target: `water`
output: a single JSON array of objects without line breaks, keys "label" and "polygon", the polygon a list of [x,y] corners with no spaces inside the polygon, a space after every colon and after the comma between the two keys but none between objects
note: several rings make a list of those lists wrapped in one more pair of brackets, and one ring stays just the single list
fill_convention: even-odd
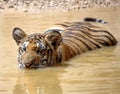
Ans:
[{"label": "water", "polygon": [[112,34],[116,37],[118,41],[120,41],[120,37],[119,39],[120,33],[120,8],[117,8],[113,7],[111,8],[106,8],[88,9],[77,11],[77,10],[69,12],[65,12],[55,11],[54,12],[50,11],[46,11],[42,12],[39,14],[9,14],[1,15],[0,18],[0,94],[119,94],[120,90],[120,43],[117,44],[117,46],[105,48],[88,52],[84,54],[77,56],[74,58],[68,61],[63,63],[63,65],[59,66],[42,69],[32,70],[22,70],[18,68],[17,59],[17,46],[13,39],[12,38],[12,31],[14,27],[19,27],[26,31],[28,34],[36,32],[44,32],[45,29],[53,24],[68,21],[79,21],[83,19],[85,17],[91,17],[100,18],[104,19],[110,23],[107,25],[98,24],[96,25],[101,26],[111,31]]}]

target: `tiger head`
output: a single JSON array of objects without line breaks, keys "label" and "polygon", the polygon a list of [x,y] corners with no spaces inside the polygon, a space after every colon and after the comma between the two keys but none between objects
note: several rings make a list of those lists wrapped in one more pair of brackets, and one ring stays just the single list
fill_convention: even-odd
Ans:
[{"label": "tiger head", "polygon": [[[15,40],[19,48],[18,49],[18,57],[19,67],[22,68],[36,68],[48,66],[48,64],[50,61],[48,60],[49,58],[48,52],[52,51],[56,51],[60,44],[62,40],[62,37],[59,31],[60,30],[54,29],[48,30],[43,34],[38,33],[27,35],[22,29],[18,28],[14,28],[12,35],[14,40]],[[52,63],[54,63],[53,61]]]}]

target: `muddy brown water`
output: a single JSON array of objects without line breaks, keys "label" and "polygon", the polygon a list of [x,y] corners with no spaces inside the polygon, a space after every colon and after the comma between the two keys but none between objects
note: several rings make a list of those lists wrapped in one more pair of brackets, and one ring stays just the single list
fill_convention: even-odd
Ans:
[{"label": "muddy brown water", "polygon": [[[119,94],[120,92],[120,12],[120,8],[118,7],[113,7],[109,8],[99,8],[93,9],[77,10],[69,12],[55,11],[48,11],[40,12],[40,14],[9,14],[1,15],[0,18],[0,94]],[[42,69],[32,70],[20,69],[18,68],[17,59],[17,46],[13,39],[12,38],[12,31],[14,27],[19,27],[26,31],[28,34],[36,32],[44,32],[45,29],[53,24],[62,22],[71,21],[81,21],[85,17],[91,17],[100,18],[104,19],[110,23],[106,25],[100,24],[96,25],[101,26],[111,31],[112,34],[116,37],[119,42],[118,42],[117,46],[104,48],[88,52],[81,55],[77,56],[70,60],[66,62],[65,62],[60,66],[53,67]]]}]

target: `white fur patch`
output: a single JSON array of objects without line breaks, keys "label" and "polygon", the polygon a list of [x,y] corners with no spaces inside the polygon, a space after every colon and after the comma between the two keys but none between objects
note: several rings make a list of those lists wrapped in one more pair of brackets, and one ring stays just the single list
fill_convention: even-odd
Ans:
[{"label": "white fur patch", "polygon": [[24,42],[22,46],[23,48],[28,46],[29,42]]},{"label": "white fur patch", "polygon": [[45,47],[43,43],[36,43],[37,47],[42,47],[40,48],[45,49]]},{"label": "white fur patch", "polygon": [[20,63],[19,62],[19,67],[20,69],[24,69],[25,67],[25,65]]},{"label": "white fur patch", "polygon": [[51,27],[45,30],[45,32],[49,30],[53,30],[51,29],[55,30],[59,30],[57,31],[61,33],[63,30],[64,32],[64,28],[59,26],[60,27],[56,26],[52,26],[54,27]]}]

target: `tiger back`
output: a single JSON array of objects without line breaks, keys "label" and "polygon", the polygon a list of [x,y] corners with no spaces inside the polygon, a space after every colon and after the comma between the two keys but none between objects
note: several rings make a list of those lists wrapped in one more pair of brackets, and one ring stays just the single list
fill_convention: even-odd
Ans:
[{"label": "tiger back", "polygon": [[[53,27],[50,28],[46,31],[51,30],[56,30],[61,33],[62,37],[62,41],[60,46],[57,51],[58,51],[57,53],[61,52],[62,54],[63,55],[58,55],[59,58],[62,58],[61,61],[64,61],[78,54],[84,53],[84,52],[92,50],[97,48],[101,48],[105,46],[109,46],[116,45],[117,42],[113,35],[106,30],[103,29],[103,28],[96,26],[93,25],[89,23],[81,22],[76,22],[68,23],[70,22],[66,22],[62,24],[57,24]],[[62,52],[58,50],[61,50],[62,48]],[[62,57],[59,57],[60,56]]]}]

